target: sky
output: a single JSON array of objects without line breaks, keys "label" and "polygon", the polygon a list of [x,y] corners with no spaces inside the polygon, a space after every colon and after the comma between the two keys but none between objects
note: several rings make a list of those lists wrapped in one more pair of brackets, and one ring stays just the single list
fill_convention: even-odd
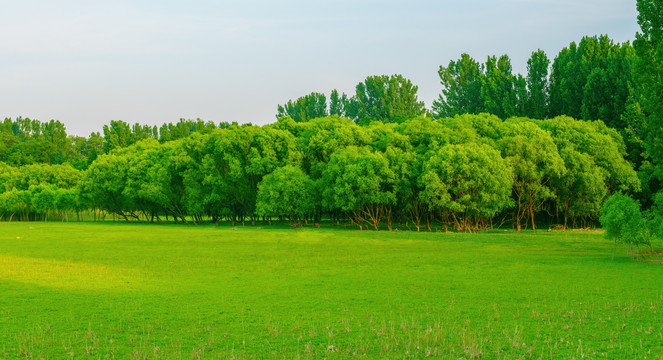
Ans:
[{"label": "sky", "polygon": [[201,0],[135,0],[131,1],[1,0],[0,5],[0,118],[21,116],[44,121],[55,119],[64,123],[69,134],[86,136],[114,120],[153,125],[177,121],[181,118],[260,124],[274,123],[277,105],[315,91],[329,94],[333,88],[352,95],[356,85],[370,75],[401,74],[419,87],[418,96],[429,107],[442,91],[437,70],[465,52],[483,63],[488,55],[509,55],[515,72],[525,74],[527,60],[534,50],[543,49],[551,61],[561,49],[584,36],[606,34],[616,42],[632,41],[638,29],[635,0],[475,0],[453,1],[347,0],[223,1]]}]

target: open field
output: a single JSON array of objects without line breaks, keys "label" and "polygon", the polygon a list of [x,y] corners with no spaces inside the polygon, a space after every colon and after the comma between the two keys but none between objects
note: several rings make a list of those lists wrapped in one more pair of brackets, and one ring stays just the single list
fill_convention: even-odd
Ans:
[{"label": "open field", "polygon": [[0,359],[130,358],[363,358],[536,359],[540,358],[655,359],[663,355],[663,266],[632,261],[621,248],[612,262],[612,244],[597,233],[504,232],[469,234],[365,232],[327,229],[232,228],[228,227],[90,223],[22,223],[0,223]]}]

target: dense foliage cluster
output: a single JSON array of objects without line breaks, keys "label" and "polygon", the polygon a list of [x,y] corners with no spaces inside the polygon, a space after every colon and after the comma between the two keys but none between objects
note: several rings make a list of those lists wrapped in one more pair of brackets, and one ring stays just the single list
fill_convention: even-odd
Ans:
[{"label": "dense foliage cluster", "polygon": [[83,172],[68,165],[29,165],[14,167],[4,164],[0,184],[0,209],[6,218],[43,218],[50,212],[98,209],[129,219],[158,220],[169,217],[182,222],[218,221],[227,219],[233,222],[262,221],[279,218],[295,223],[306,221],[319,222],[324,217],[338,223],[346,221],[361,228],[392,228],[394,223],[418,229],[435,225],[467,231],[489,228],[496,221],[512,220],[517,230],[526,225],[534,229],[537,222],[591,222],[597,219],[604,198],[613,191],[635,191],[640,187],[637,175],[625,158],[625,147],[620,135],[600,122],[585,122],[562,116],[547,120],[512,118],[504,121],[493,115],[460,115],[443,121],[421,116],[397,124],[376,121],[363,127],[348,119],[332,116],[297,122],[285,116],[273,124],[262,126],[244,125],[193,133],[179,139],[162,143],[150,137],[100,155]]},{"label": "dense foliage cluster", "polygon": [[[25,118],[5,119],[0,125],[0,215],[6,220],[39,218],[83,210],[116,214],[126,219],[172,220],[186,222],[286,219],[294,224],[328,218],[335,223],[346,221],[361,228],[392,228],[394,223],[410,227],[431,229],[434,224],[465,231],[491,227],[496,222],[510,221],[515,228],[536,227],[538,223],[566,225],[597,221],[605,199],[615,192],[634,196],[649,214],[653,214],[663,181],[662,118],[663,16],[661,0],[637,0],[641,30],[633,43],[616,44],[606,36],[587,37],[562,49],[552,62],[542,50],[534,51],[527,63],[527,75],[514,74],[509,56],[489,56],[483,64],[466,54],[438,69],[443,91],[428,111],[417,97],[417,87],[401,75],[367,77],[350,97],[333,90],[328,98],[317,91],[277,107],[277,123],[261,126],[183,120],[159,127],[113,121],[87,138],[67,135],[62,123],[53,120],[45,123]],[[617,219],[624,206],[604,206],[603,219]]]},{"label": "dense foliage cluster", "polygon": [[111,120],[108,125],[104,125],[102,133],[94,132],[87,138],[79,136],[68,135],[63,124],[56,120],[45,122],[19,117],[17,119],[5,118],[0,124],[0,161],[13,166],[18,166],[37,163],[54,164],[61,164],[68,163],[78,169],[85,169],[100,154],[107,153],[113,149],[126,147],[145,139],[155,139],[162,143],[183,138],[194,132],[208,132],[216,128],[227,128],[232,124],[224,123],[216,124],[199,120],[186,120],[181,118],[179,122],[164,124],[159,128],[136,123],[132,125],[122,121]]}]

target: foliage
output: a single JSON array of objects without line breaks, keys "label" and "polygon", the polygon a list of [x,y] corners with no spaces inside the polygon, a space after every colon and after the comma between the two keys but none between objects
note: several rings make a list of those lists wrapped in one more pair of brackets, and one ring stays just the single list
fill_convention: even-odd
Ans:
[{"label": "foliage", "polygon": [[[639,202],[627,196],[620,193],[616,193],[607,199],[602,207],[600,220],[602,225],[606,232],[606,236],[610,239],[614,239],[615,243],[622,242],[629,245],[629,249],[634,246],[638,249],[640,245],[646,245],[651,246],[651,225],[641,212]],[[635,256],[635,251],[632,256]]]},{"label": "foliage", "polygon": [[315,212],[316,200],[314,185],[311,179],[298,167],[290,165],[286,165],[265,176],[258,185],[256,213],[261,216],[285,216],[294,224],[298,224],[301,220]]},{"label": "foliage", "polygon": [[[329,115],[327,108],[327,102],[324,94],[314,92],[310,94],[299,98],[295,101],[290,100],[284,105],[278,105],[276,118],[287,116],[289,116],[296,122],[305,122],[315,118],[323,117]],[[338,112],[336,103],[334,103],[334,111]]]},{"label": "foliage", "polygon": [[654,165],[658,167],[663,167],[663,141],[661,135],[663,124],[663,75],[663,0],[637,0],[637,8],[639,12],[638,21],[642,32],[636,34],[634,45],[637,56],[634,74],[636,80],[635,95],[642,108],[643,113],[640,134],[646,149]]},{"label": "foliage", "polygon": [[396,204],[396,195],[393,188],[396,177],[384,155],[364,147],[351,146],[341,151],[333,154],[322,176],[322,183],[324,187],[322,198],[323,206],[347,212],[355,224],[361,228],[368,222],[376,231],[382,218],[391,218],[392,206]]},{"label": "foliage", "polygon": [[446,67],[440,66],[438,73],[440,78],[443,89],[439,97],[433,104],[432,108],[436,118],[445,118],[463,114],[477,114],[485,111],[481,91],[481,83],[484,72],[484,66],[465,53],[463,53],[458,61],[451,60]]},{"label": "foliage", "polygon": [[345,107],[345,115],[352,119],[359,124],[368,124],[373,121],[393,122],[399,123],[425,113],[424,103],[417,100],[417,95],[418,87],[412,84],[411,81],[405,78],[400,74],[389,76],[385,75],[379,76],[370,76],[356,86],[356,92],[354,96],[349,99]]},{"label": "foliage", "polygon": [[503,55],[498,59],[494,56],[489,56],[485,64],[485,75],[482,79],[481,94],[484,104],[485,112],[493,114],[503,119],[518,115],[525,115],[518,110],[522,101],[524,104],[525,98],[519,98],[519,87],[523,87],[523,82],[522,77],[517,77],[512,74],[511,60],[507,55]]},{"label": "foliage", "polygon": [[486,145],[468,143],[457,145],[446,145],[436,150],[432,150],[430,158],[424,162],[424,172],[419,180],[422,190],[419,195],[423,202],[433,209],[446,211],[451,214],[456,228],[464,232],[472,227],[479,220],[490,219],[500,211],[511,206],[512,202],[510,195],[513,182],[511,171],[498,151]]},{"label": "foliage", "polygon": [[533,231],[536,227],[534,220],[536,215],[546,201],[557,198],[552,186],[553,182],[566,174],[567,170],[555,144],[550,134],[532,122],[522,121],[523,119],[514,118],[509,120],[503,128],[504,134],[496,144],[501,151],[504,158],[513,170],[513,195],[515,204],[514,215],[515,226],[520,231],[522,220],[529,218]]},{"label": "foliage", "polygon": [[635,55],[630,43],[616,44],[604,35],[599,37],[585,37],[577,44],[573,42],[559,53],[553,62],[550,80],[550,103],[549,114],[553,116],[562,115],[589,120],[603,120],[608,126],[619,129],[626,128],[621,116],[625,111],[630,89],[633,63]]},{"label": "foliage", "polygon": [[547,113],[548,103],[548,90],[549,86],[548,73],[550,62],[545,52],[539,49],[533,53],[527,63],[527,72],[526,81],[528,92],[526,103],[526,112],[527,116],[537,119],[544,119]]},{"label": "foliage", "polygon": [[[625,145],[619,133],[600,122],[589,122],[560,117],[542,121],[519,117],[503,121],[494,115],[468,114],[437,120],[422,115],[398,124],[377,122],[363,127],[336,115],[297,122],[287,116],[267,126],[229,125],[219,130],[201,122],[181,122],[171,128],[172,138],[192,125],[201,126],[183,138],[163,142],[151,137],[98,156],[84,172],[67,165],[32,164],[18,167],[0,163],[0,190],[4,193],[14,189],[24,192],[25,206],[12,200],[0,210],[4,219],[12,218],[16,207],[20,219],[42,219],[55,214],[67,218],[67,213],[89,209],[118,215],[126,220],[157,221],[172,220],[195,224],[207,221],[255,222],[279,216],[296,223],[302,220],[319,222],[326,216],[338,224],[345,220],[364,228],[393,228],[394,223],[431,230],[435,223],[463,231],[491,229],[494,217],[510,218],[517,229],[525,222],[536,228],[536,221],[595,224],[604,198],[615,191],[634,192],[640,190],[640,182],[632,167],[625,159]],[[293,196],[259,196],[261,183],[267,175],[273,195],[281,182]],[[295,179],[303,174],[306,180],[289,182],[284,179],[286,168]],[[281,200],[294,197],[301,198],[302,203]],[[54,196],[39,189],[53,189]]]}]

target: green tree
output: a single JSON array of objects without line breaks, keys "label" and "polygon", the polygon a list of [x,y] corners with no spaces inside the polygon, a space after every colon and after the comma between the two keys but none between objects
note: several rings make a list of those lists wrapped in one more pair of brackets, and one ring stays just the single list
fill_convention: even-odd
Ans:
[{"label": "green tree", "polygon": [[432,110],[436,118],[446,118],[463,114],[477,114],[484,111],[484,104],[481,92],[482,80],[484,76],[484,66],[469,56],[465,52],[458,61],[451,60],[447,67],[440,66],[438,73],[443,88],[442,93],[437,100],[433,102]]},{"label": "green tree", "polygon": [[77,201],[78,193],[76,187],[71,189],[55,189],[54,210],[58,211],[65,216],[66,221],[68,221],[68,211],[77,211],[77,213],[79,209]]},{"label": "green tree", "polygon": [[628,42],[623,44],[612,44],[603,59],[599,62],[599,67],[592,68],[587,77],[583,90],[583,100],[581,108],[582,118],[586,120],[601,120],[610,127],[622,130],[626,128],[622,115],[625,113],[630,94],[630,89],[632,85],[632,75],[635,57],[635,51]]},{"label": "green tree", "polygon": [[425,113],[425,109],[424,102],[418,101],[417,96],[418,87],[413,85],[410,80],[406,79],[401,75],[393,75],[391,76],[383,75],[381,76],[370,76],[356,86],[356,93],[347,103],[345,109],[345,115],[351,118],[358,124],[367,124],[372,121],[393,122],[398,123]]},{"label": "green tree", "polygon": [[51,185],[32,185],[26,194],[29,199],[30,204],[32,209],[38,213],[41,213],[45,222],[48,218],[48,211],[56,208],[56,204],[57,188]]},{"label": "green tree", "polygon": [[130,147],[121,150],[116,153],[126,157],[128,162],[125,187],[122,193],[134,207],[136,211],[140,211],[152,221],[161,214],[171,214],[177,223],[178,218],[187,223],[186,215],[183,204],[184,190],[181,176],[173,161],[176,142],[170,142],[166,144],[159,144],[156,139],[149,139],[138,142]]},{"label": "green tree", "polygon": [[332,115],[341,116],[345,116],[345,105],[348,101],[347,95],[344,92],[341,96],[335,88],[331,93],[330,96],[329,111],[329,115],[334,116]]},{"label": "green tree", "polygon": [[378,230],[380,223],[391,211],[396,202],[396,198],[393,187],[396,178],[385,156],[366,147],[358,148],[353,145],[341,151],[333,154],[322,176],[324,187],[322,198],[323,205],[346,212],[352,221],[361,229],[367,224]]},{"label": "green tree", "polygon": [[131,129],[130,125],[123,121],[119,120],[111,120],[110,125],[103,125],[103,151],[107,153],[116,148],[122,148],[131,145]]},{"label": "green tree", "polygon": [[78,186],[82,199],[89,208],[94,209],[101,209],[108,212],[115,213],[121,216],[129,223],[129,217],[136,218],[134,205],[129,197],[125,196],[126,179],[129,168],[129,160],[127,156],[123,156],[112,154],[106,154],[98,157],[90,166],[86,171]]},{"label": "green tree", "polygon": [[562,116],[540,122],[540,128],[550,132],[567,169],[565,175],[554,182],[557,207],[564,218],[565,227],[569,219],[596,219],[605,196],[615,191],[626,191],[635,192],[640,189],[640,181],[631,164],[625,159],[626,149],[621,136],[615,129],[610,129],[600,121],[579,121],[566,116]]},{"label": "green tree", "polygon": [[635,78],[635,92],[644,114],[641,132],[645,147],[654,165],[660,168],[663,167],[663,139],[661,135],[663,126],[663,0],[637,0],[638,20],[641,30],[636,36],[634,46],[637,56],[634,74]]},{"label": "green tree", "polygon": [[312,214],[315,209],[315,202],[316,198],[314,190],[314,185],[311,179],[298,167],[290,165],[286,165],[263,177],[262,181],[258,185],[258,189],[256,211],[259,216],[284,216],[288,218],[291,224],[299,226],[302,219]]},{"label": "green tree", "polygon": [[204,121],[199,118],[195,120],[180,118],[178,122],[173,124],[174,123],[163,124],[159,129],[159,134],[158,138],[160,143],[181,139],[186,137],[195,132],[208,133],[217,127],[212,121]]},{"label": "green tree", "polygon": [[453,220],[454,226],[463,232],[473,229],[480,229],[483,221],[492,217],[500,211],[512,206],[513,202],[510,197],[513,181],[513,174],[498,151],[487,145],[468,143],[455,145],[446,145],[432,152],[429,159],[425,161],[423,174],[420,179],[420,185],[422,189],[419,196],[430,208],[449,213]]},{"label": "green tree", "polygon": [[606,233],[607,238],[614,239],[616,248],[617,242],[623,242],[629,246],[629,250],[635,259],[636,253],[632,248],[634,247],[639,250],[639,245],[647,245],[651,246],[649,228],[645,218],[641,212],[639,203],[631,198],[618,192],[606,200],[601,210],[600,222]]},{"label": "green tree", "polygon": [[611,127],[623,130],[626,126],[622,119],[626,109],[632,84],[632,73],[634,58],[634,51],[628,42],[623,44],[615,43],[605,35],[598,37],[584,37],[577,45],[574,41],[567,47],[561,50],[553,62],[550,78],[550,97],[549,116],[567,115],[577,119],[592,120],[602,120]]},{"label": "green tree", "polygon": [[540,50],[533,52],[527,63],[527,75],[526,80],[528,92],[526,106],[526,116],[535,119],[543,119],[547,116],[548,98],[548,71],[550,62],[544,51]]},{"label": "green tree", "polygon": [[494,56],[489,56],[485,64],[485,75],[482,79],[481,94],[484,104],[484,108],[486,112],[493,114],[503,119],[517,115],[522,115],[517,112],[519,106],[518,91],[519,85],[522,89],[523,80],[512,74],[512,68],[510,59],[507,55],[503,55],[498,59]]},{"label": "green tree", "polygon": [[556,195],[553,190],[552,184],[554,180],[563,176],[566,171],[564,163],[550,134],[542,129],[533,122],[519,118],[512,118],[503,125],[503,135],[497,143],[502,155],[513,170],[514,177],[513,186],[513,197],[515,202],[514,215],[514,220],[517,230],[520,231],[523,220],[530,218],[532,230],[536,230],[535,216],[540,210],[542,205],[548,200],[554,199]]},{"label": "green tree", "polygon": [[325,95],[321,93],[312,92],[313,93],[301,97],[294,101],[290,100],[284,105],[278,105],[277,110],[276,119],[286,116],[290,116],[296,122],[305,122],[316,118],[328,116],[327,103]]},{"label": "green tree", "polygon": [[18,190],[15,188],[11,189],[0,194],[0,206],[5,214],[9,214],[9,222],[11,222],[14,217],[17,213],[21,214],[27,212],[29,208],[29,200],[25,190]]}]

